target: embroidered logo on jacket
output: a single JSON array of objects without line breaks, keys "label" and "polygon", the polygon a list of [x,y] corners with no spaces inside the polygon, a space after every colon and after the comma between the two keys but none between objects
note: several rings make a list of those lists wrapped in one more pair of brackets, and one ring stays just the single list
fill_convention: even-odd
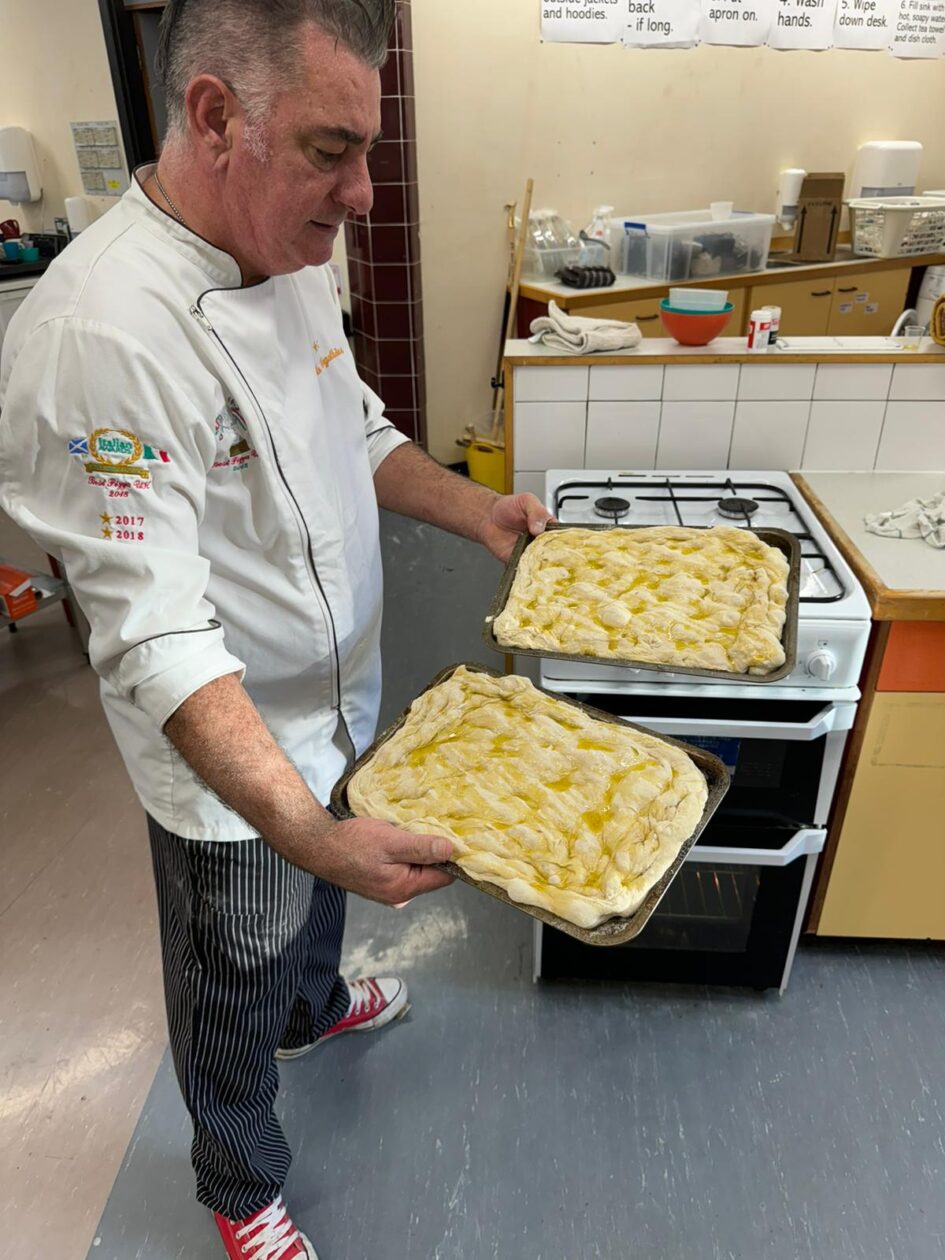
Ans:
[{"label": "embroidered logo on jacket", "polygon": [[259,458],[248,439],[248,428],[237,403],[228,396],[225,408],[214,420],[214,430],[218,448],[218,456],[213,465],[214,469],[223,468],[244,469],[251,459]]},{"label": "embroidered logo on jacket", "polygon": [[[341,357],[345,354],[345,350],[339,346],[331,349],[323,356],[317,359],[315,367],[316,376],[321,376],[323,372],[329,368],[332,362]],[[317,342],[313,342],[313,351],[317,356],[320,351],[320,344]]]},{"label": "embroidered logo on jacket", "polygon": [[144,442],[133,431],[104,427],[96,430],[86,438],[79,438],[68,441],[68,453],[82,462],[90,486],[109,489],[111,497],[126,497],[129,488],[149,490],[153,481],[148,464],[171,464],[171,458],[168,452]]}]

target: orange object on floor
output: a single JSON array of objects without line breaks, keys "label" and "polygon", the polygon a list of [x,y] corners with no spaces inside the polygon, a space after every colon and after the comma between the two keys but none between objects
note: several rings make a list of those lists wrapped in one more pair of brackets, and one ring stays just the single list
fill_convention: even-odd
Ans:
[{"label": "orange object on floor", "polygon": [[38,601],[32,586],[31,574],[8,565],[0,565],[0,603],[6,615],[14,620],[18,619],[36,610]]},{"label": "orange object on floor", "polygon": [[877,686],[879,692],[945,692],[945,622],[914,622],[894,622],[891,627]]}]

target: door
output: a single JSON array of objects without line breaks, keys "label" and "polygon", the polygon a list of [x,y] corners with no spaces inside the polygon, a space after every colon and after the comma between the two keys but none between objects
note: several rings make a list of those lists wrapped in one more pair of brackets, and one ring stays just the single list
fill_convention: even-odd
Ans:
[{"label": "door", "polygon": [[896,321],[905,308],[911,269],[901,269],[885,271],[875,269],[867,272],[837,277],[828,326],[828,336],[885,336],[890,334]]},{"label": "door", "polygon": [[768,305],[781,306],[781,334],[785,336],[806,337],[827,335],[836,282],[833,277],[821,279],[815,277],[807,280],[757,285],[751,291],[752,309]]},{"label": "door", "polygon": [[819,922],[817,935],[945,940],[945,842],[942,835],[945,816],[945,692],[888,692],[875,694]]}]

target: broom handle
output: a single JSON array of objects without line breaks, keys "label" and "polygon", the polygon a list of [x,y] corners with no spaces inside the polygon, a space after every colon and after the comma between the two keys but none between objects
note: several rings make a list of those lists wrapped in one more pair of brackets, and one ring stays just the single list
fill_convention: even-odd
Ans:
[{"label": "broom handle", "polygon": [[[529,178],[527,182],[522,212],[519,235],[516,244],[512,273],[509,310],[505,331],[505,342],[510,339],[515,328],[517,316],[517,306],[521,282],[524,254],[529,228],[529,220],[534,188],[534,180]],[[497,440],[504,399],[504,384],[501,380],[496,393],[490,437],[493,441]]]}]

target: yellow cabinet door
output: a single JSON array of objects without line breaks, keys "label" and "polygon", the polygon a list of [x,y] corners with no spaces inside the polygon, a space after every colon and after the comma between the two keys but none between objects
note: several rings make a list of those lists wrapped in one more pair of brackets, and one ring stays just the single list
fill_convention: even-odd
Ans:
[{"label": "yellow cabinet door", "polygon": [[817,935],[945,940],[945,831],[945,693],[880,693],[874,698],[818,926]]},{"label": "yellow cabinet door", "polygon": [[781,306],[781,334],[787,337],[827,336],[835,283],[833,276],[822,279],[813,279],[757,285],[751,291],[751,309],[772,305]]},{"label": "yellow cabinet door", "polygon": [[630,323],[636,323],[644,337],[664,337],[666,334],[659,316],[659,307],[661,299],[668,295],[668,291],[659,295],[641,299],[624,301],[577,308],[571,312],[575,315],[581,317],[621,320]]},{"label": "yellow cabinet door", "polygon": [[911,269],[905,268],[887,271],[875,270],[837,277],[827,333],[832,336],[884,336],[890,334],[896,321],[905,308]]}]

